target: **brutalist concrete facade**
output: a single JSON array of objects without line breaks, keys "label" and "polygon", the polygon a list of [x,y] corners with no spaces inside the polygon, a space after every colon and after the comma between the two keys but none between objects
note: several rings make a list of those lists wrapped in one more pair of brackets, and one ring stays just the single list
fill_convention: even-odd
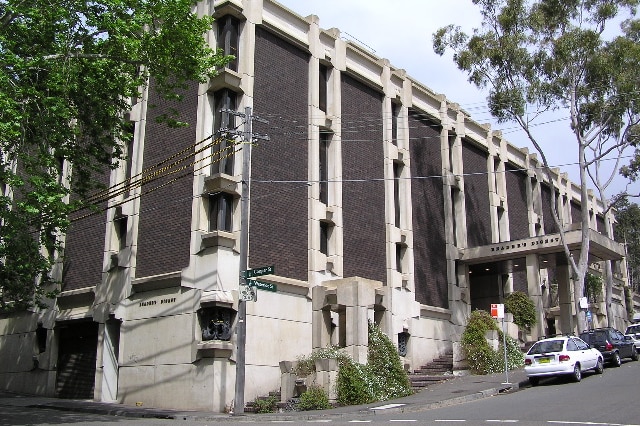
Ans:
[{"label": "brutalist concrete facade", "polygon": [[[269,124],[254,123],[254,130],[270,137],[256,142],[252,149],[249,245],[249,267],[273,265],[276,272],[260,279],[278,287],[276,292],[259,290],[256,302],[247,302],[246,401],[280,388],[281,361],[291,361],[329,343],[343,346],[356,360],[366,360],[366,320],[376,321],[398,346],[407,369],[414,369],[451,350],[456,368],[465,368],[457,343],[471,309],[486,309],[514,290],[525,291],[539,307],[539,325],[524,334],[510,326],[513,335],[527,341],[551,332],[574,332],[574,295],[548,198],[552,190],[559,195],[558,207],[572,249],[579,245],[579,212],[586,207],[592,218],[593,273],[600,274],[605,260],[614,260],[614,323],[625,328],[623,249],[609,238],[614,219],[592,195],[587,206],[580,206],[578,188],[559,170],[548,180],[535,155],[511,145],[500,134],[477,122],[456,104],[359,45],[342,39],[338,29],[322,30],[317,16],[302,17],[271,0],[212,0],[200,2],[196,13],[216,15],[217,23],[206,39],[236,55],[238,60],[206,84],[189,86],[182,104],[164,104],[155,97],[152,84],[132,106],[133,135],[127,147],[130,160],[106,177],[116,190],[105,213],[76,221],[67,236],[64,253],[59,253],[64,272],[64,288],[50,309],[0,318],[0,355],[4,361],[0,367],[0,389],[162,407],[222,411],[233,406],[236,351],[235,325],[240,281],[239,256],[242,145],[221,141],[215,131],[221,127],[220,104],[242,112],[248,107]],[[157,124],[154,117],[177,107],[191,126],[172,130]],[[588,308],[595,326],[606,323],[603,301],[595,299]],[[241,118],[230,121],[242,131]]]}]

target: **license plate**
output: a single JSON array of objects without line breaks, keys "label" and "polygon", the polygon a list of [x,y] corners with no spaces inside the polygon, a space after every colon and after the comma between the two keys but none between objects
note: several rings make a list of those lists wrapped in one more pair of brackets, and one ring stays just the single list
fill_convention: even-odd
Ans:
[{"label": "license plate", "polygon": [[549,358],[540,358],[539,360],[538,358],[538,363],[544,364],[545,363],[550,363],[551,361],[551,359]]}]

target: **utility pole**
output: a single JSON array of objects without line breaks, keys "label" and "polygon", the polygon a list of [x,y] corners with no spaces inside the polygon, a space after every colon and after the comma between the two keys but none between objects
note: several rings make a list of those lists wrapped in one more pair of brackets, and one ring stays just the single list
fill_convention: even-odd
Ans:
[{"label": "utility pole", "polygon": [[[244,145],[242,149],[243,155],[241,203],[240,258],[239,266],[240,272],[239,281],[240,285],[246,284],[245,274],[248,267],[249,208],[251,169],[251,150],[254,139],[270,140],[268,136],[264,135],[254,134],[252,130],[252,121],[267,123],[267,121],[253,116],[251,107],[245,107],[245,114],[223,109],[221,112],[243,117],[244,121],[243,141]],[[239,297],[238,306],[236,332],[237,345],[236,362],[236,376],[233,415],[244,415],[245,366],[246,326],[246,301]]]}]

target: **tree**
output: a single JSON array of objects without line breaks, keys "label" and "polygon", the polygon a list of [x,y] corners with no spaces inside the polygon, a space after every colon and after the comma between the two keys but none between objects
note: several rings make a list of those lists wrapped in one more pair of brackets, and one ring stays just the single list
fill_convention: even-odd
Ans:
[{"label": "tree", "polygon": [[[89,191],[96,188],[95,173],[117,165],[125,156],[121,142],[125,137],[129,124],[126,117],[134,99],[139,98],[144,87],[151,81],[161,98],[180,101],[180,91],[191,81],[203,82],[230,59],[210,48],[203,36],[211,30],[212,18],[195,15],[196,5],[193,0],[97,0],[88,2],[77,0],[0,0],[0,176],[3,191],[0,200],[0,311],[24,308],[40,303],[47,290],[56,288],[52,274],[53,254],[60,244],[59,236],[67,230],[69,213],[86,204],[83,199]],[[176,112],[162,116],[162,121],[171,126],[185,125]],[[71,167],[67,180],[62,180],[62,167]]]},{"label": "tree", "polygon": [[630,202],[626,199],[622,198],[615,204],[617,224],[614,230],[616,239],[625,243],[626,247],[626,257],[629,287],[636,292],[640,291],[640,230],[639,226],[640,222],[640,205]]},{"label": "tree", "polygon": [[[577,148],[580,177],[579,182],[582,206],[588,206],[588,184],[595,184],[606,207],[608,203],[604,191],[610,179],[600,178],[602,162],[612,157],[620,161],[623,151],[637,142],[640,99],[638,63],[640,59],[640,22],[630,19],[621,23],[619,33],[606,39],[608,25],[620,21],[621,10],[627,9],[634,15],[638,0],[472,0],[482,10],[482,27],[469,36],[453,25],[439,29],[434,35],[434,50],[441,55],[448,49],[452,50],[458,68],[468,73],[470,82],[481,88],[489,88],[488,104],[492,114],[501,122],[514,121],[521,127],[541,157],[547,177],[551,181],[552,173],[535,128],[537,113],[566,109],[570,116],[569,126]],[[559,230],[565,253],[571,268],[575,295],[583,295],[590,242],[590,221],[588,208],[581,208],[582,239],[579,260],[574,259],[568,248],[556,208],[555,191],[551,191],[553,217]],[[578,330],[585,329],[586,317],[578,315]],[[576,311],[581,312],[576,296]]]}]

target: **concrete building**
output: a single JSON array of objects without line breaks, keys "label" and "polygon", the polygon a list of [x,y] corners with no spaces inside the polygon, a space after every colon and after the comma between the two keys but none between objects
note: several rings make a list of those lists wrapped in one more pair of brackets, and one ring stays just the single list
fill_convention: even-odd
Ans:
[{"label": "concrete building", "polygon": [[[243,118],[220,112],[222,108],[253,113],[269,123],[252,122],[254,132],[269,135],[252,146],[248,268],[274,266],[273,273],[259,278],[277,291],[257,290],[257,301],[246,302],[246,401],[280,388],[280,361],[294,360],[330,343],[342,346],[357,360],[366,360],[366,321],[375,320],[397,345],[405,365],[411,370],[450,350],[462,369],[458,342],[471,309],[487,309],[515,290],[526,292],[538,307],[539,325],[520,336],[526,341],[553,332],[574,332],[574,295],[557,228],[551,216],[550,191],[558,194],[558,209],[572,249],[580,245],[580,211],[587,208],[591,218],[593,271],[597,275],[605,260],[614,260],[614,323],[625,328],[623,248],[610,239],[614,219],[594,195],[586,206],[580,204],[578,188],[559,170],[548,180],[535,154],[508,144],[501,134],[476,121],[457,105],[356,43],[343,40],[338,29],[321,29],[318,16],[303,17],[271,0],[206,0],[199,4],[198,13],[214,13],[217,21],[207,40],[238,58],[208,83],[190,86],[181,105],[161,103],[151,87],[131,106],[132,136],[126,145],[130,159],[102,178],[112,189],[99,198],[103,213],[74,218],[57,271],[64,282],[60,296],[45,310],[0,317],[0,389],[13,391],[162,407],[223,411],[231,406],[234,396],[236,348],[235,328],[239,303],[242,169],[244,146],[220,129],[244,129]],[[172,130],[155,123],[155,117],[176,106],[191,126]],[[594,325],[606,324],[603,302],[595,299],[589,307]]]}]

